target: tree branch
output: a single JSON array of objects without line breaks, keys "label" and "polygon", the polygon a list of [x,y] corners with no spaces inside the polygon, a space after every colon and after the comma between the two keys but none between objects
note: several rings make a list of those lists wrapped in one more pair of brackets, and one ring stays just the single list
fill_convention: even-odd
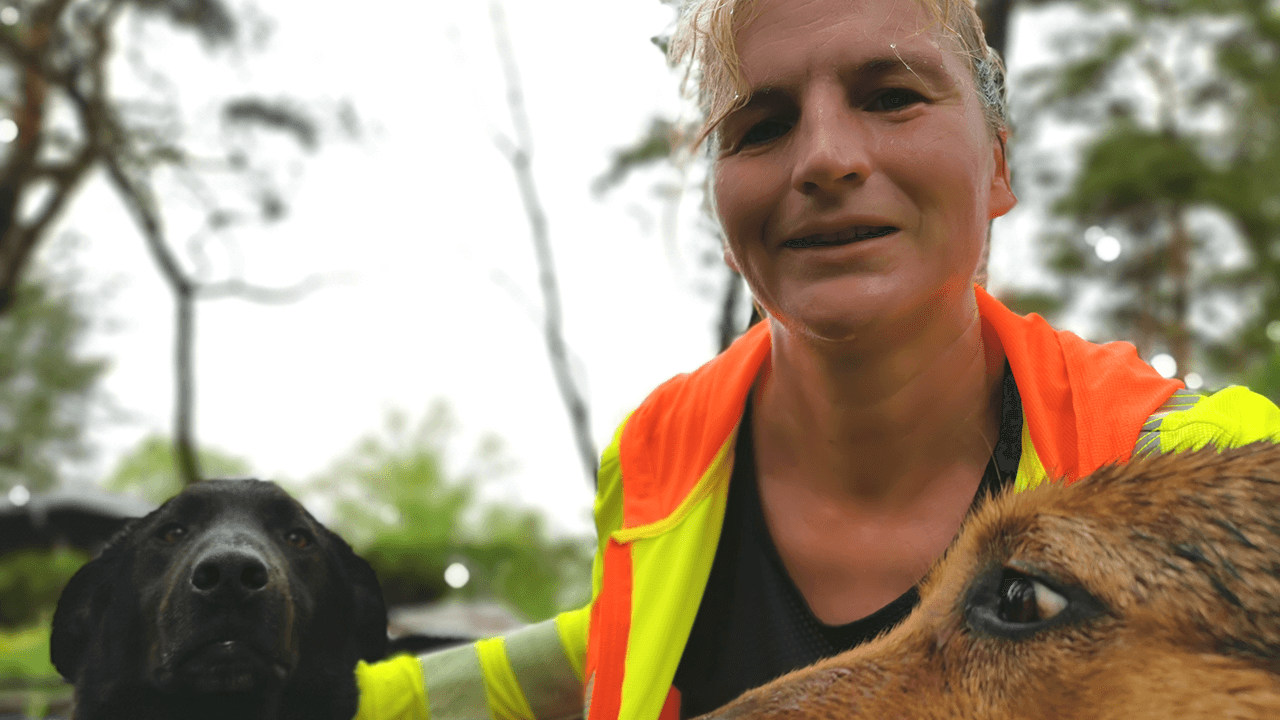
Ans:
[{"label": "tree branch", "polygon": [[529,224],[539,271],[539,284],[544,305],[543,322],[544,339],[558,389],[569,415],[576,445],[584,471],[593,485],[597,482],[597,452],[591,437],[588,405],[572,374],[562,328],[563,323],[561,302],[545,212],[539,198],[532,170],[532,131],[524,104],[524,96],[502,6],[498,0],[491,0],[490,9],[497,50],[506,85],[506,98],[513,125],[514,137],[509,148],[498,145],[512,167]]},{"label": "tree branch", "polygon": [[201,475],[194,437],[194,305],[196,286],[185,274],[167,245],[154,199],[146,185],[131,180],[115,155],[107,154],[104,159],[108,175],[130,213],[141,230],[149,251],[175,297],[175,379],[176,385],[174,450],[179,472],[186,486],[201,480]]},{"label": "tree branch", "polygon": [[241,279],[235,278],[212,283],[200,283],[196,289],[199,299],[213,299],[236,298],[264,305],[281,305],[296,302],[319,290],[336,284],[349,282],[349,278],[342,276],[312,274],[291,285],[274,287],[251,284]]}]

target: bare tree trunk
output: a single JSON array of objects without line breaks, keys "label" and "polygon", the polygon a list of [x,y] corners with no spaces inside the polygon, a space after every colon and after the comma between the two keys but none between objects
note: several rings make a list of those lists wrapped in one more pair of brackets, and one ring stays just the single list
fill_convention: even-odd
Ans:
[{"label": "bare tree trunk", "polygon": [[174,426],[174,443],[175,461],[186,486],[202,479],[194,427],[195,379],[194,356],[195,326],[195,306],[194,288],[185,284],[181,289],[174,287],[176,317],[175,328],[175,378],[176,386]]},{"label": "bare tree trunk", "polygon": [[539,284],[543,300],[543,335],[559,392],[569,415],[576,446],[584,471],[593,485],[597,482],[598,466],[597,451],[592,441],[588,405],[571,372],[567,348],[563,338],[563,323],[561,302],[545,212],[539,198],[532,170],[532,132],[525,108],[522,86],[518,74],[518,67],[510,41],[502,4],[495,0],[489,4],[497,49],[507,87],[507,102],[513,125],[514,139],[501,136],[494,139],[513,169],[525,211],[529,222],[539,270]]},{"label": "bare tree trunk", "polygon": [[174,455],[183,484],[190,485],[201,479],[194,435],[194,373],[193,360],[195,283],[188,279],[167,245],[156,206],[147,188],[129,177],[117,158],[108,154],[105,163],[111,180],[139,227],[156,264],[174,296],[176,313],[175,334],[175,410]]},{"label": "bare tree trunk", "polygon": [[988,46],[997,51],[1003,59],[1006,55],[1008,40],[1008,30],[1009,22],[1012,12],[1014,0],[983,0],[979,4],[978,11],[983,24],[984,33]]},{"label": "bare tree trunk", "polygon": [[[70,0],[56,0],[34,6],[26,31],[7,29],[0,33],[0,53],[20,68],[19,93],[10,99],[10,114],[19,131],[0,170],[0,316],[10,310],[27,263],[51,222],[56,218],[98,157],[99,139],[92,130],[92,118],[100,98],[100,83],[80,81],[97,79],[93,72],[62,72],[54,69],[50,60],[50,45],[54,30]],[[84,139],[83,146],[69,159],[60,163],[43,162],[40,153],[51,84],[60,86],[73,98]],[[26,187],[41,179],[52,181],[52,188],[44,203],[26,224],[20,223],[17,215]],[[106,37],[96,32],[93,59],[105,57],[107,46]],[[80,91],[81,85],[87,85],[94,102],[86,102]],[[104,23],[114,16],[114,10],[103,14]]]},{"label": "bare tree trunk", "polygon": [[1191,238],[1185,222],[1182,206],[1174,202],[1169,211],[1169,221],[1171,233],[1169,251],[1168,272],[1173,281],[1172,312],[1171,325],[1167,330],[1171,354],[1176,362],[1178,374],[1184,376],[1191,371],[1192,356],[1191,335],[1189,326],[1190,264]]}]

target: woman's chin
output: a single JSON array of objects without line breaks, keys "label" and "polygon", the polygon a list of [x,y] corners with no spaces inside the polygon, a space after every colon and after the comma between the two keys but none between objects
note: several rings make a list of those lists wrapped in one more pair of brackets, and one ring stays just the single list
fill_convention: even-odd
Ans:
[{"label": "woman's chin", "polygon": [[807,298],[800,295],[793,298],[793,302],[785,302],[770,316],[789,333],[822,345],[860,347],[873,350],[878,345],[898,345],[922,334],[929,334],[940,323],[965,322],[965,313],[955,312],[964,303],[945,292],[926,292],[912,293],[909,288],[900,285],[880,288],[880,293],[864,286],[858,293],[814,292]]}]

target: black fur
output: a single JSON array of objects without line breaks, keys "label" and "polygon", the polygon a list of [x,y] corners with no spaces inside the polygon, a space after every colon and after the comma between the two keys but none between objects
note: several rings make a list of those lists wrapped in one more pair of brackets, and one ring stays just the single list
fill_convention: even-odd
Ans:
[{"label": "black fur", "polygon": [[65,587],[54,616],[51,649],[53,665],[76,689],[76,720],[350,720],[359,700],[353,673],[357,660],[379,660],[386,651],[386,611],[372,568],[274,483],[249,481],[202,481],[118,532],[96,559],[84,566]]}]

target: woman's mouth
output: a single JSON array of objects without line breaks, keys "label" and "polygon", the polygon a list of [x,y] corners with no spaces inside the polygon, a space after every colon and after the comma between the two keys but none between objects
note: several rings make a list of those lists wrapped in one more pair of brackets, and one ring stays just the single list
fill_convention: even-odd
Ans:
[{"label": "woman's mouth", "polygon": [[898,228],[890,226],[858,226],[834,233],[822,233],[789,240],[785,243],[785,247],[796,248],[842,245],[885,236],[897,231]]}]

